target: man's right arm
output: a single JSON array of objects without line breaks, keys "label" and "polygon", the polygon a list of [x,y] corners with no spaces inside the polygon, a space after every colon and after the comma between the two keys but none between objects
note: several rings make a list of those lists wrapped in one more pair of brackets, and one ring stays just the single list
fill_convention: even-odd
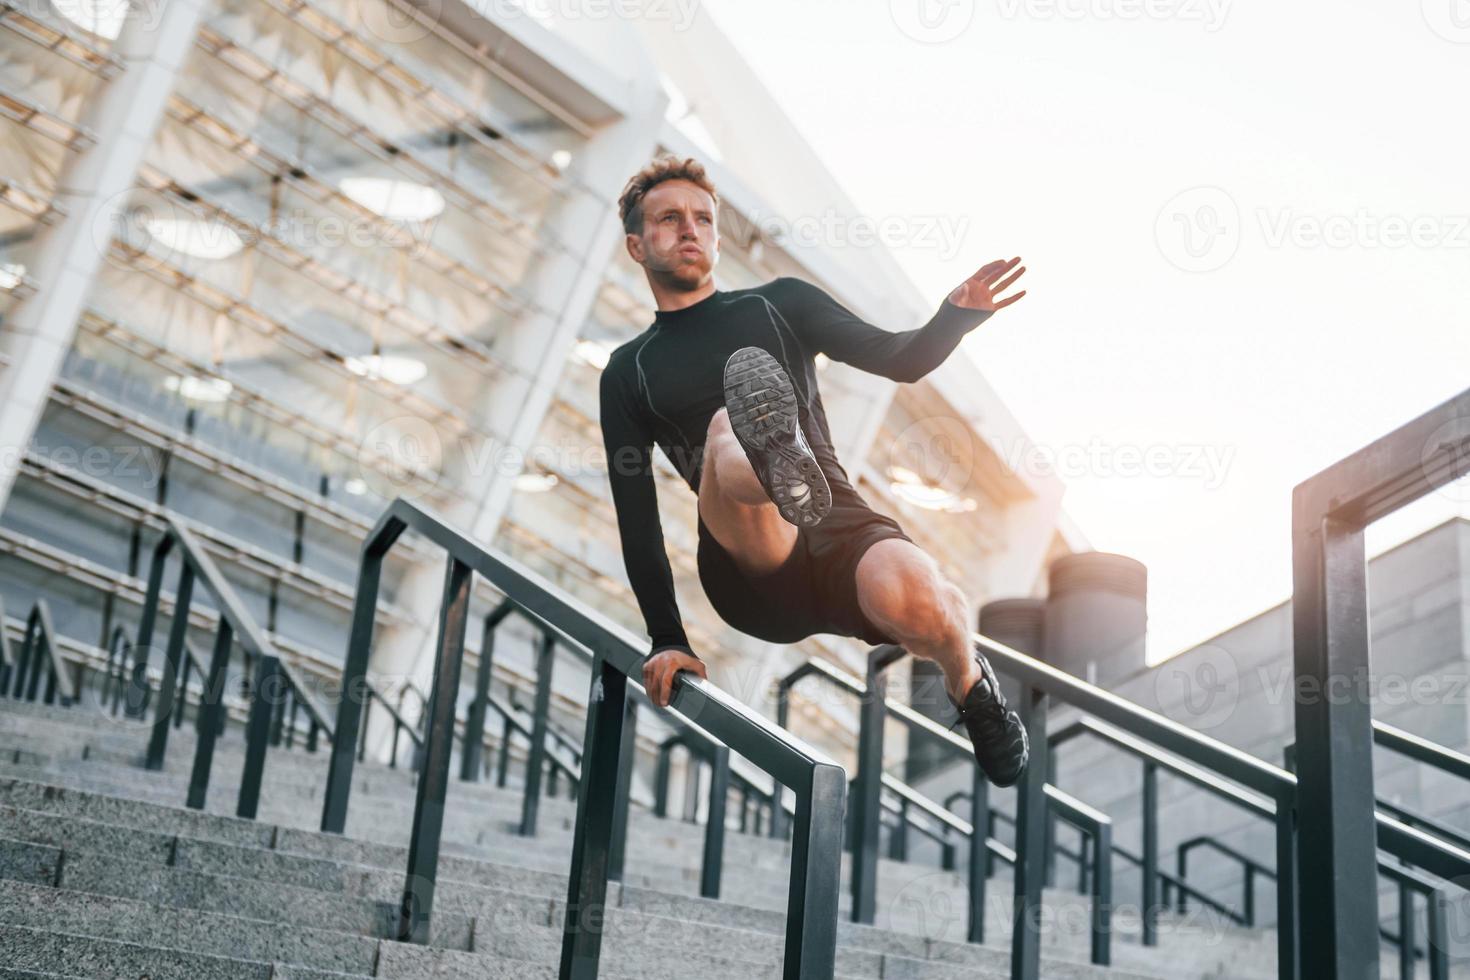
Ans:
[{"label": "man's right arm", "polygon": [[677,606],[673,575],[665,548],[657,502],[652,453],[654,438],[638,399],[634,380],[614,361],[602,373],[600,383],[600,417],[611,492],[615,510],[626,573],[642,613],[651,641],[650,653],[669,647],[681,647],[692,655]]}]

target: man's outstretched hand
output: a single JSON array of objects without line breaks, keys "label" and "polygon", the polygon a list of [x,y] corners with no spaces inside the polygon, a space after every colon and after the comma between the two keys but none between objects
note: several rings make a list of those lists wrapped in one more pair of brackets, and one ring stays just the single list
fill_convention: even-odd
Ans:
[{"label": "man's outstretched hand", "polygon": [[671,698],[673,681],[677,671],[686,670],[703,679],[707,679],[706,667],[702,661],[678,648],[666,648],[655,652],[646,659],[643,670],[643,685],[650,698],[658,707],[667,707]]},{"label": "man's outstretched hand", "polygon": [[[1021,260],[1019,256],[1009,260],[996,260],[987,264],[953,290],[948,297],[951,303],[960,307],[993,312],[1014,303],[1025,295],[1025,289],[1002,300],[997,295],[1014,283],[1025,272],[1025,266],[1017,267]],[[1014,273],[1006,276],[1014,268]]]}]

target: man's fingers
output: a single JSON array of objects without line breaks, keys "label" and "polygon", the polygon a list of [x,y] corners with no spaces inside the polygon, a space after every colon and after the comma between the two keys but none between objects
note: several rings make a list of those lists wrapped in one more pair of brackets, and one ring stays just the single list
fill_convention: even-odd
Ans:
[{"label": "man's fingers", "polygon": [[1020,262],[1021,257],[1017,256],[1008,261],[991,263],[985,270],[986,274],[981,278],[982,282],[988,285],[1013,268]]},{"label": "man's fingers", "polygon": [[667,707],[671,701],[672,693],[672,683],[675,672],[674,664],[670,662],[662,665],[658,682],[660,697],[659,703],[661,707]]},{"label": "man's fingers", "polygon": [[1025,295],[1027,291],[1023,290],[1022,291],[996,304],[996,310],[1002,309],[1007,306],[1017,301]]},{"label": "man's fingers", "polygon": [[1014,273],[992,288],[992,294],[999,293],[1012,284],[1023,274],[1026,268],[1025,266],[1021,266]]}]

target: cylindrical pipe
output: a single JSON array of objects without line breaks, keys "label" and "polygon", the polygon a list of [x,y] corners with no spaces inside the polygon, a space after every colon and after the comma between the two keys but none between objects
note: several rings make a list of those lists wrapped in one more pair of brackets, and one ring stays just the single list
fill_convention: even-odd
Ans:
[{"label": "cylindrical pipe", "polygon": [[1059,557],[1049,566],[1049,595],[1046,603],[1043,630],[1046,662],[1100,687],[1144,667],[1147,577],[1145,565],[1129,557],[1103,552],[1085,552]]}]

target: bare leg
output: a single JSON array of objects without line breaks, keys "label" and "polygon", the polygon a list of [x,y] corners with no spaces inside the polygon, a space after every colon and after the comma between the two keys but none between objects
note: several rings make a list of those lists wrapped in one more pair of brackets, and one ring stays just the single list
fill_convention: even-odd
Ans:
[{"label": "bare leg", "polygon": [[783,518],[761,484],[731,428],[726,410],[722,407],[712,418],[707,431],[698,501],[699,514],[713,536],[746,574],[764,574],[775,570],[791,555],[799,530]]},{"label": "bare leg", "polygon": [[961,701],[982,673],[972,654],[970,638],[972,617],[971,605],[962,589],[945,579],[933,558],[909,541],[894,538],[877,542],[864,553],[856,569],[859,604],[865,615],[913,655],[936,662],[945,674],[946,689],[956,701]]}]

